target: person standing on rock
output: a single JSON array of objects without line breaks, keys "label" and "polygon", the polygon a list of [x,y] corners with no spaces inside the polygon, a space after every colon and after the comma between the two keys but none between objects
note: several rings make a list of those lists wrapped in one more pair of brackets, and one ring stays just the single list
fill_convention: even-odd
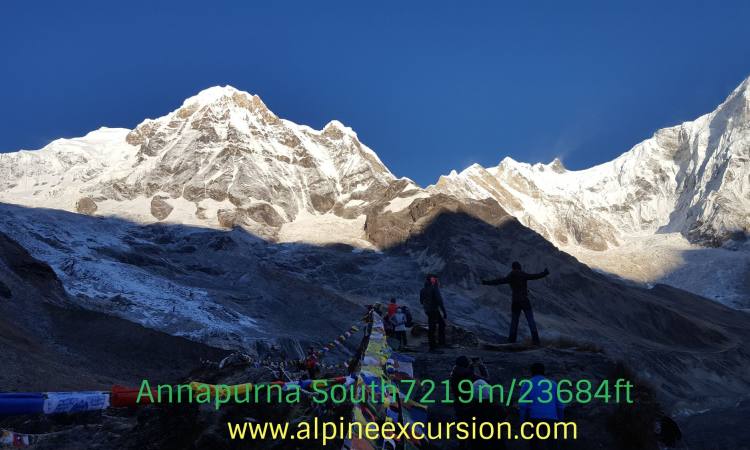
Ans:
[{"label": "person standing on rock", "polygon": [[395,314],[392,316],[391,321],[394,327],[395,335],[398,340],[399,344],[398,351],[406,349],[408,344],[407,339],[407,318],[403,307],[399,307]]},{"label": "person standing on rock", "polygon": [[420,301],[428,318],[428,328],[429,348],[431,352],[438,352],[438,346],[446,346],[445,330],[447,315],[439,288],[438,278],[434,275],[427,275],[424,286],[420,292]]},{"label": "person standing on rock", "polygon": [[391,298],[389,302],[387,312],[387,316],[389,319],[393,317],[397,312],[400,307],[401,306],[397,303],[395,298]]},{"label": "person standing on rock", "polygon": [[399,306],[396,302],[396,298],[391,298],[387,307],[387,311],[386,316],[384,319],[384,324],[386,331],[386,335],[395,335],[396,333],[394,319],[394,317],[399,309]]},{"label": "person standing on rock", "polygon": [[308,350],[307,355],[304,361],[304,366],[308,373],[309,379],[315,379],[318,375],[320,371],[320,365],[317,353],[313,347],[309,347]]},{"label": "person standing on rock", "polygon": [[482,285],[492,285],[509,284],[512,292],[512,303],[511,307],[512,317],[508,340],[512,343],[516,342],[520,313],[523,311],[528,323],[534,345],[540,345],[540,341],[533,313],[528,295],[527,281],[539,279],[549,275],[549,271],[546,267],[543,272],[535,274],[530,274],[523,271],[521,265],[517,260],[512,263],[512,270],[507,276],[491,280],[481,280]]}]

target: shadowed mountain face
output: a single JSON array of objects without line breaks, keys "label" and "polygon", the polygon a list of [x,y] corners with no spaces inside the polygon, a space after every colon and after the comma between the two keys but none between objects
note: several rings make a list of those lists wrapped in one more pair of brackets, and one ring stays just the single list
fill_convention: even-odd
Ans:
[{"label": "shadowed mountain face", "polygon": [[[505,159],[497,167],[486,169],[476,165],[442,178],[424,190],[406,178],[397,179],[351,129],[334,120],[319,131],[281,118],[268,109],[259,97],[228,86],[209,88],[185,100],[180,107],[156,119],[146,119],[133,130],[102,128],[80,138],[56,140],[40,150],[0,154],[0,201],[28,206],[61,209],[96,216],[115,216],[144,224],[167,223],[226,229],[238,226],[255,235],[274,242],[343,243],[365,248],[399,243],[405,229],[378,216],[412,210],[416,200],[431,198],[433,205],[451,196],[470,208],[473,201],[494,201],[524,224],[591,267],[646,284],[667,283],[740,309],[750,306],[745,280],[750,277],[750,241],[746,240],[750,203],[750,79],[744,81],[716,110],[693,121],[662,130],[614,160],[586,170],[569,172],[558,159],[549,164],[527,164]],[[724,282],[717,286],[703,280],[706,259]]]},{"label": "shadowed mountain face", "polygon": [[[294,346],[327,343],[361,318],[364,306],[393,297],[412,308],[418,321],[425,321],[417,298],[426,272],[439,275],[451,323],[493,342],[504,342],[510,316],[510,288],[480,286],[479,280],[506,274],[516,259],[531,273],[549,267],[551,276],[531,284],[531,297],[544,342],[569,341],[580,347],[603,349],[605,355],[547,348],[505,361],[503,373],[521,376],[535,355],[552,359],[557,375],[603,377],[604,367],[622,359],[634,368],[672,412],[688,414],[710,408],[725,411],[750,392],[749,315],[663,284],[649,289],[619,282],[592,269],[627,263],[653,277],[630,277],[641,281],[668,280],[702,294],[716,290],[728,295],[712,297],[740,307],[746,294],[747,244],[724,233],[744,227],[746,126],[729,118],[747,118],[745,109],[726,106],[729,115],[716,115],[740,140],[705,140],[700,120],[688,127],[694,134],[671,129],[613,162],[584,194],[536,191],[551,179],[568,180],[570,175],[559,162],[544,167],[506,166],[469,183],[468,195],[456,180],[425,189],[392,175],[352,131],[335,121],[318,131],[277,118],[257,97],[227,87],[205,90],[165,117],[145,121],[133,130],[101,129],[82,138],[56,141],[39,151],[0,155],[0,201],[0,226],[0,340],[10,352],[11,369],[0,374],[0,390],[86,388],[149,377],[168,378],[202,358],[224,354],[216,348],[253,353],[267,341]],[[679,247],[665,252],[662,237],[692,232],[701,237],[716,234],[724,244],[723,248]],[[522,191],[561,214],[535,219],[518,213],[533,209],[513,194]],[[653,237],[630,247],[620,238],[624,223],[629,231],[654,230]],[[672,203],[681,207],[670,219],[690,227],[666,230],[659,219]],[[732,158],[707,158],[709,170],[697,169],[706,147]],[[551,243],[569,251],[564,242],[582,243],[573,254],[589,263],[589,267]],[[695,203],[688,194],[696,182],[706,187]],[[619,199],[615,206],[595,203],[604,198]],[[543,228],[548,224],[561,224],[562,232]],[[472,188],[493,188],[490,197]]]},{"label": "shadowed mountain face", "polygon": [[[419,217],[420,204],[431,200],[425,199],[415,201],[410,210],[401,213],[404,221],[416,224],[416,233],[391,250],[415,258],[423,272],[440,273],[454,311],[451,319],[470,329],[480,328],[486,333],[506,333],[509,319],[510,289],[506,287],[479,287],[478,280],[508,274],[512,260],[522,261],[527,271],[536,272],[548,266],[553,274],[530,285],[532,302],[547,336],[560,334],[578,341],[599,344],[612,354],[644,369],[652,383],[663,388],[667,396],[678,403],[687,398],[701,398],[701,402],[711,403],[716,390],[729,389],[740,396],[750,380],[743,369],[748,363],[748,316],[681,290],[661,285],[650,290],[614,282],[609,277],[593,271],[502,212],[494,202],[452,202],[445,198],[438,202],[442,207]],[[712,371],[723,381],[715,385],[708,375]],[[494,217],[490,224],[483,217]]]},{"label": "shadowed mountain face", "polygon": [[81,309],[69,299],[61,283],[49,265],[32,257],[24,248],[4,234],[0,232],[0,346],[2,350],[3,368],[0,372],[0,391],[56,390],[77,389],[107,389],[116,383],[136,384],[144,377],[169,380],[181,375],[186,367],[190,367],[200,359],[217,359],[227,353],[218,349],[143,327],[132,322],[105,314]]},{"label": "shadowed mountain face", "polygon": [[383,251],[364,250],[343,245],[325,247],[267,242],[238,229],[223,231],[175,225],[140,225],[113,218],[98,218],[52,210],[37,210],[5,205],[1,209],[0,229],[15,236],[34,256],[48,262],[63,283],[73,304],[131,321],[153,329],[216,346],[252,351],[254,340],[292,339],[306,343],[325,343],[362,316],[362,305],[395,297],[410,306],[423,321],[417,298],[424,272],[435,272],[440,276],[451,321],[489,340],[502,340],[509,321],[510,289],[478,287],[478,279],[507,273],[511,260],[521,260],[530,272],[549,267],[553,275],[531,285],[532,298],[544,339],[562,337],[602,347],[614,358],[630,361],[648,381],[659,388],[664,401],[675,408],[689,410],[727,404],[748,391],[750,379],[745,368],[749,365],[747,315],[673,288],[659,287],[648,290],[618,283],[586,267],[513,219],[492,202],[452,203],[447,198],[431,205],[432,199],[418,199],[409,209],[379,217],[404,238]]}]

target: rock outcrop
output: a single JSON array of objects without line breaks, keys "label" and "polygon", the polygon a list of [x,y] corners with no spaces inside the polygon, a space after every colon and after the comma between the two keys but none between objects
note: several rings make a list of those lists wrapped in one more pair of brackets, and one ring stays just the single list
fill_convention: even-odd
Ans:
[{"label": "rock outcrop", "polygon": [[174,208],[166,201],[169,197],[157,196],[152,197],[150,208],[151,215],[160,221],[166,219],[170,214]]},{"label": "rock outcrop", "polygon": [[89,215],[93,215],[97,211],[98,207],[95,201],[89,197],[83,197],[76,202],[75,209],[78,213]]}]

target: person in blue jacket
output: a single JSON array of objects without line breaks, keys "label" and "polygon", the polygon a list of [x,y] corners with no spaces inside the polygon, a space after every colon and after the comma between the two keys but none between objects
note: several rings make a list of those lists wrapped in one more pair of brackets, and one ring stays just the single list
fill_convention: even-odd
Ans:
[{"label": "person in blue jacket", "polygon": [[[529,391],[527,395],[524,395],[524,402],[519,401],[519,414],[521,422],[532,422],[534,423],[545,422],[549,423],[554,428],[554,422],[563,420],[565,405],[559,401],[558,391],[558,387],[556,382],[545,377],[545,367],[542,363],[538,362],[531,365],[531,390],[524,382],[523,392]],[[554,448],[555,441],[550,439],[546,440],[533,439],[529,441],[531,450],[544,449],[550,449]],[[527,430],[526,434],[532,433],[532,430]]]}]

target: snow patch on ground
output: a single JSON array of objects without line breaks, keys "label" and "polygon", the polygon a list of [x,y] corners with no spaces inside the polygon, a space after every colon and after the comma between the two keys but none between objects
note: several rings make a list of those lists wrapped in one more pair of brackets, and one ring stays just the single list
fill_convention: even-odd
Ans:
[{"label": "snow patch on ground", "polygon": [[[168,217],[160,221],[151,214],[150,209],[152,198],[140,197],[128,200],[105,200],[98,203],[97,216],[111,216],[126,219],[140,224],[167,223],[178,224],[218,229],[222,228],[218,222],[217,213],[219,209],[227,209],[232,210],[236,207],[227,200],[220,202],[210,199],[204,199],[197,203],[187,200],[182,197],[176,198],[171,198],[165,193],[156,193],[164,198],[165,202],[174,207]],[[204,208],[204,219],[199,218],[196,214],[198,207]]]},{"label": "snow patch on ground", "polygon": [[350,199],[352,200],[348,200],[346,204],[347,207],[354,207],[364,205],[366,202],[364,200],[358,199]]},{"label": "snow patch on ground", "polygon": [[283,242],[300,242],[318,245],[324,245],[341,243],[360,248],[373,248],[372,244],[366,239],[364,229],[366,215],[361,215],[354,219],[345,219],[332,214],[315,215],[303,210],[294,221],[283,225],[278,234],[278,241]]},{"label": "snow patch on ground", "polygon": [[389,202],[384,209],[384,212],[390,212],[394,213],[402,210],[408,207],[416,200],[420,198],[424,198],[429,197],[429,193],[421,190],[413,195],[406,197],[399,197],[395,198]]},{"label": "snow patch on ground", "polygon": [[22,209],[12,206],[0,205],[0,230],[12,236],[36,258],[47,262],[57,274],[67,291],[80,306],[120,317],[154,329],[227,348],[240,346],[245,338],[259,331],[255,319],[228,309],[212,299],[206,290],[184,285],[137,264],[118,261],[115,255],[134,251],[122,240],[134,226],[121,221],[104,218],[92,221],[89,217],[72,214],[64,216],[53,211],[41,209]]},{"label": "snow patch on ground", "polygon": [[661,283],[679,287],[736,308],[748,308],[747,299],[747,292],[750,287],[750,242],[739,243],[730,248],[708,248],[692,244],[679,233],[666,233],[629,238],[620,245],[604,252],[592,251],[576,246],[566,246],[561,248],[592,268],[616,275],[637,282],[651,285]]}]

